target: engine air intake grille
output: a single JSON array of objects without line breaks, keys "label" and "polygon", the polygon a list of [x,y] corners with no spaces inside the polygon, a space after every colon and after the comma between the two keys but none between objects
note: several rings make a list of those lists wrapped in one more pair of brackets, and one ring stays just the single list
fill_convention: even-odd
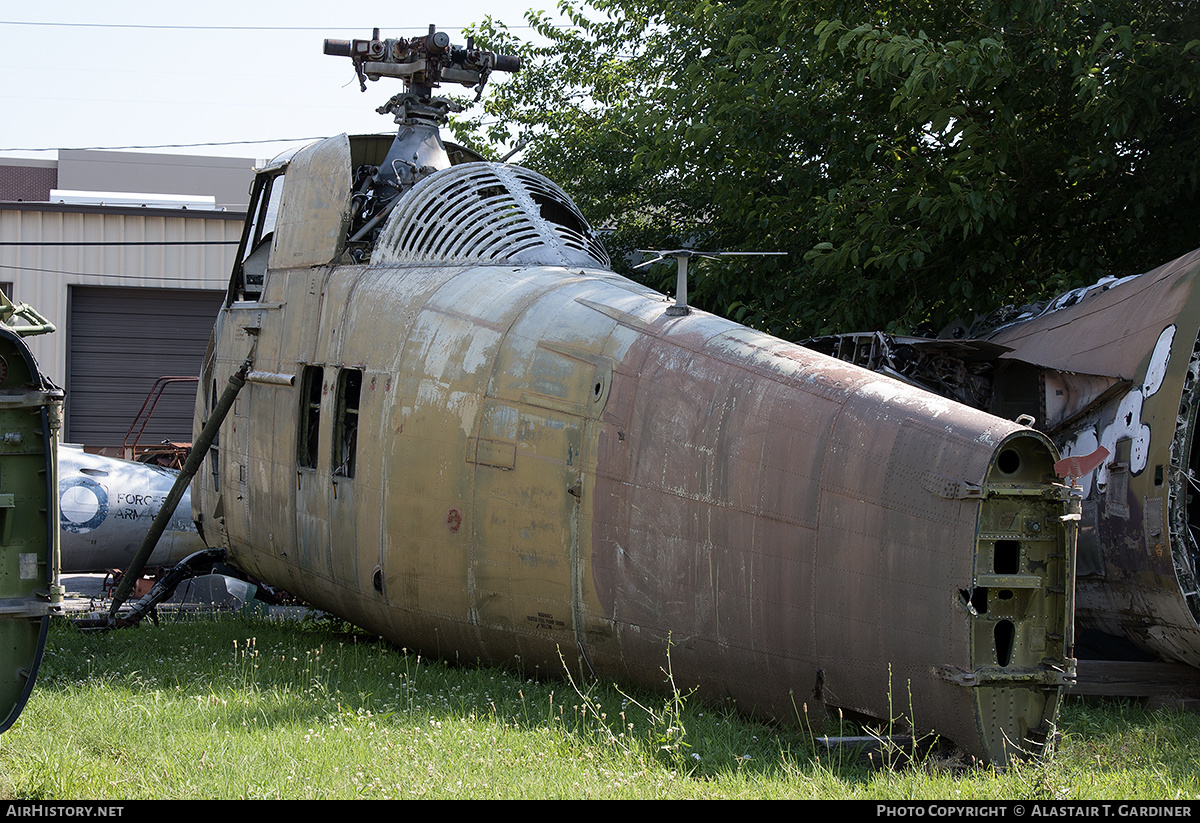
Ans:
[{"label": "engine air intake grille", "polygon": [[405,194],[388,221],[373,256],[376,262],[398,264],[504,264],[577,266],[609,268],[609,259],[599,240],[570,198],[555,184],[539,174],[517,166],[488,163],[469,163],[454,166],[425,178]]}]

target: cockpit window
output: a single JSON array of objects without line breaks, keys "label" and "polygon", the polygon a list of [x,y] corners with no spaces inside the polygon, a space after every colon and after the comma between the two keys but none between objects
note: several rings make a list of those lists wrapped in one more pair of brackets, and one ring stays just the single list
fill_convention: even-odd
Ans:
[{"label": "cockpit window", "polygon": [[285,165],[260,172],[255,181],[251,194],[251,200],[227,295],[227,304],[240,300],[256,299],[263,289],[266,274],[269,264],[273,233],[277,219],[283,190]]},{"label": "cockpit window", "polygon": [[263,211],[261,221],[257,228],[255,246],[270,237],[274,230],[279,211],[280,203],[282,196],[284,175],[280,174],[270,180],[269,187],[269,192],[266,196],[266,207]]}]

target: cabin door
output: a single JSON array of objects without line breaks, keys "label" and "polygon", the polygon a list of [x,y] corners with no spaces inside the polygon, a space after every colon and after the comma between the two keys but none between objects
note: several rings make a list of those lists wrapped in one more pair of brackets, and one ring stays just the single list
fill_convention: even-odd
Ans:
[{"label": "cabin door", "polygon": [[357,553],[355,489],[358,426],[362,373],[361,369],[308,365],[302,369],[298,426],[296,497],[296,517],[298,562],[303,570],[355,590],[359,589]]},{"label": "cabin door", "polygon": [[556,644],[574,646],[575,625],[574,607],[578,562],[578,518],[582,479],[581,450],[585,420],[576,416],[540,407],[492,402],[486,417],[502,424],[482,432],[472,445],[476,472],[473,555],[471,560],[474,583],[474,610],[481,625],[503,631],[542,637]]},{"label": "cabin door", "polygon": [[361,589],[358,565],[358,552],[356,495],[357,447],[359,424],[359,409],[363,371],[355,368],[341,368],[332,382],[331,403],[332,409],[330,451],[331,455],[329,488],[332,494],[328,502],[330,517],[330,570],[334,581],[354,590]]},{"label": "cabin door", "polygon": [[325,367],[318,365],[307,365],[302,368],[299,399],[296,465],[296,561],[303,572],[329,580],[333,579],[329,534],[329,500],[331,496],[329,477],[329,456],[321,444],[328,441],[325,429],[330,413],[327,408],[328,380]]}]

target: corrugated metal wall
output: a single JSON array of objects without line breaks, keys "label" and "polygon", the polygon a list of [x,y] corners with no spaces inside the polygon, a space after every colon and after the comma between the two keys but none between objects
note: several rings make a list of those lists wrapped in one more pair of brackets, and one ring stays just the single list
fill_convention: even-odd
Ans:
[{"label": "corrugated metal wall", "polygon": [[43,369],[60,385],[66,382],[66,333],[68,288],[75,285],[210,290],[225,289],[244,217],[242,213],[171,209],[83,206],[43,203],[1,203],[0,208],[0,281],[14,282],[13,299],[30,303],[59,327],[60,333],[30,339],[31,348]]},{"label": "corrugated metal wall", "polygon": [[[221,295],[226,287],[244,215],[236,212],[71,205],[46,203],[0,203],[0,280],[13,282],[13,299],[31,304],[58,326],[58,333],[28,339],[41,368],[67,392],[67,438],[91,446],[119,446],[154,379],[165,374],[197,374]],[[191,440],[190,395],[173,422],[147,433],[149,438]],[[123,375],[137,380],[118,387]]]},{"label": "corrugated metal wall", "polygon": [[[70,289],[68,392],[66,403],[66,439],[92,447],[119,447],[157,378],[168,375],[195,376],[199,373],[213,323],[225,292],[169,289],[122,288],[74,286]],[[156,444],[166,440],[191,442],[196,383],[179,383],[166,388],[140,443]]]}]

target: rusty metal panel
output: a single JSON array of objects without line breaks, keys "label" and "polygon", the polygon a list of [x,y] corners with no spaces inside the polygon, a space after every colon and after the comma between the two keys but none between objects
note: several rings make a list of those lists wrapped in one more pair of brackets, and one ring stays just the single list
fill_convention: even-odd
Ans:
[{"label": "rusty metal panel", "polygon": [[[1188,501],[1198,464],[1195,447],[1197,340],[1200,330],[1200,296],[1195,288],[1200,273],[1200,250],[1144,274],[1102,284],[1057,299],[1044,315],[1000,330],[988,338],[1014,348],[1004,357],[1022,359],[1047,368],[1048,385],[1062,372],[1085,372],[1122,380],[1060,426],[1055,434],[1066,455],[1086,455],[1104,446],[1113,456],[1080,480],[1087,500],[1083,530],[1089,548],[1089,574],[1078,581],[1080,626],[1122,637],[1152,652],[1200,666],[1200,595],[1197,591],[1196,561],[1200,554],[1191,525],[1194,515]],[[1063,381],[1079,381],[1068,374]]]},{"label": "rusty metal panel", "polygon": [[1174,321],[1191,299],[1190,282],[1181,278],[1200,266],[1199,250],[1148,272],[1118,281],[1112,280],[1062,296],[1056,302],[1064,306],[1027,321],[1013,324],[989,335],[987,341],[1011,348],[1001,359],[1012,359],[1073,373],[1109,376],[1129,380],[1137,378],[1162,329]]}]

